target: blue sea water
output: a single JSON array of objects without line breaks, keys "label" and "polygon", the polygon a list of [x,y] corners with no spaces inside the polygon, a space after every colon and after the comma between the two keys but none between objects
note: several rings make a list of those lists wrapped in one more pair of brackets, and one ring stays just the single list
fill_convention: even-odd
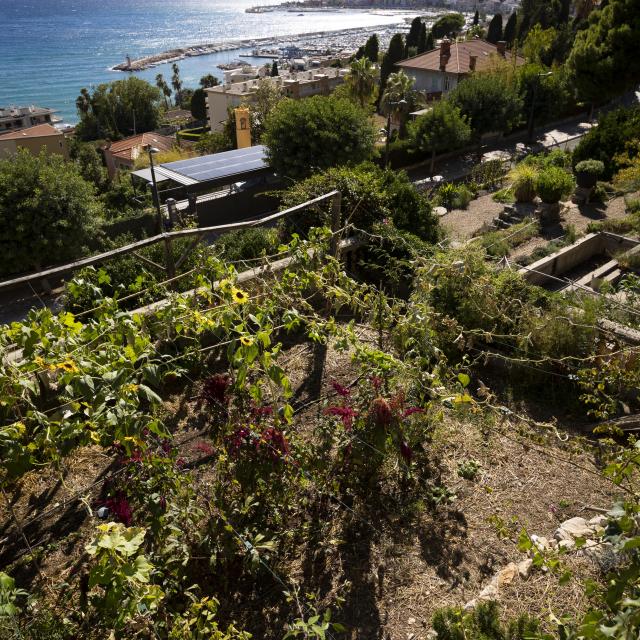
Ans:
[{"label": "blue sea water", "polygon": [[[299,34],[308,32],[395,23],[402,19],[397,15],[383,15],[359,11],[342,11],[298,14],[281,11],[258,14],[245,13],[246,8],[255,4],[275,4],[277,0],[0,0],[0,106],[34,104],[58,109],[67,122],[76,121],[75,100],[81,88],[122,78],[123,74],[109,69],[129,55],[134,58],[182,46],[227,40]],[[185,59],[179,63],[185,86],[195,86],[202,75],[209,73],[222,77],[217,64],[234,60],[244,51],[235,50],[218,54]],[[171,74],[170,65],[165,64],[140,72],[139,76],[151,81],[161,72],[168,80]]]}]

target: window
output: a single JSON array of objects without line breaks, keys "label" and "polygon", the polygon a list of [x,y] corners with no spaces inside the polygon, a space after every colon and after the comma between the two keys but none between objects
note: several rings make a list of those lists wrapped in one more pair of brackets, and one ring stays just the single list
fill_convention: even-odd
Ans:
[{"label": "window", "polygon": [[444,78],[443,85],[443,89],[445,92],[450,90],[451,86],[451,78],[447,75],[445,75]]}]

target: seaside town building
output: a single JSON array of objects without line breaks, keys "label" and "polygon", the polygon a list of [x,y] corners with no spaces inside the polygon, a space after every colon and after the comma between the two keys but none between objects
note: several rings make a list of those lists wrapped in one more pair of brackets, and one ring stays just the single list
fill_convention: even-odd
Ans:
[{"label": "seaside town building", "polygon": [[30,106],[18,107],[12,106],[4,108],[0,108],[0,133],[7,131],[15,131],[35,126],[41,124],[54,124],[63,120],[55,115],[56,111],[52,109],[32,105]]},{"label": "seaside town building", "polygon": [[[430,51],[399,62],[396,65],[415,81],[414,89],[425,94],[427,100],[436,100],[450,92],[472,72],[490,69],[497,59],[501,59],[513,62],[513,56],[506,48],[506,43],[502,41],[495,45],[479,38],[460,42],[453,42],[445,37],[440,43],[439,47]],[[522,66],[526,60],[520,56],[516,56],[515,64]]]},{"label": "seaside town building", "polygon": [[170,151],[176,144],[176,139],[150,132],[129,137],[119,141],[107,144],[102,150],[104,155],[109,177],[113,179],[119,171],[124,170],[128,171],[132,170],[138,157],[143,154],[148,146],[154,147],[161,151]]},{"label": "seaside town building", "polygon": [[212,131],[222,131],[227,120],[229,108],[236,108],[242,105],[248,105],[252,103],[260,82],[271,82],[280,87],[284,96],[297,99],[318,95],[327,95],[343,82],[349,70],[328,67],[307,71],[283,73],[279,76],[236,83],[227,83],[206,89],[209,126]]},{"label": "seaside town building", "polygon": [[5,159],[10,156],[15,154],[20,149],[25,149],[36,155],[44,150],[49,154],[57,154],[62,155],[66,160],[69,157],[66,137],[60,130],[49,124],[40,124],[35,126],[0,134],[0,159]]}]

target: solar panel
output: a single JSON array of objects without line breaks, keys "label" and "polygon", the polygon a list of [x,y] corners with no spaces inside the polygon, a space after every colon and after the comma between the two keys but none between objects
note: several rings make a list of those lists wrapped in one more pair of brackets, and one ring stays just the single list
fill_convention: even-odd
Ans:
[{"label": "solar panel", "polygon": [[268,167],[265,156],[266,149],[263,145],[252,147],[168,163],[160,165],[165,169],[182,175],[199,182],[219,179],[241,175]]}]

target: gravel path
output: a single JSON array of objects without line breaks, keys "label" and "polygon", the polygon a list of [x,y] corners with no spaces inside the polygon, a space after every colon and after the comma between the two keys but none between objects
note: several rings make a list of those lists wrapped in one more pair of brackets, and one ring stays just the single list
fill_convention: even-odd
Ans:
[{"label": "gravel path", "polygon": [[459,241],[469,240],[479,230],[485,225],[491,222],[503,209],[504,205],[493,201],[491,195],[485,195],[471,202],[466,210],[452,210],[440,219],[441,224],[448,232],[452,240]]}]

